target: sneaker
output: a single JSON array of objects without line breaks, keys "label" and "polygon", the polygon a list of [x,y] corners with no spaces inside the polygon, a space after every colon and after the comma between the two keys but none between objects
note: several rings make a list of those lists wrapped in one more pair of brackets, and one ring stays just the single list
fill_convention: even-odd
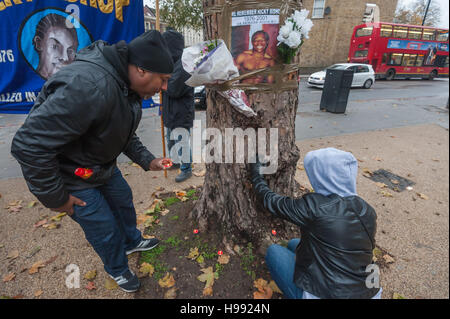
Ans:
[{"label": "sneaker", "polygon": [[192,178],[192,172],[190,171],[182,171],[175,179],[176,182],[179,183],[184,181],[190,178],[191,176]]},{"label": "sneaker", "polygon": [[138,277],[130,270],[127,271],[127,272],[122,275],[117,277],[112,277],[110,274],[110,276],[118,285],[123,291],[131,293],[132,292],[136,292],[140,287],[140,283]]},{"label": "sneaker", "polygon": [[141,239],[141,242],[133,249],[126,251],[126,255],[128,255],[138,251],[145,251],[150,250],[157,246],[159,244],[159,240],[155,238],[150,238],[152,239]]}]

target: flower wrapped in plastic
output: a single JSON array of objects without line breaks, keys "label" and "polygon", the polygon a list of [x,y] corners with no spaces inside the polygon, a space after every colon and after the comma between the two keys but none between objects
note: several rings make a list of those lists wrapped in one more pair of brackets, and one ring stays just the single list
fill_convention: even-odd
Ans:
[{"label": "flower wrapped in plastic", "polygon": [[[239,77],[239,72],[235,64],[232,56],[223,40],[213,40],[200,43],[187,48],[183,51],[182,60],[183,67],[191,76],[186,82],[187,85],[193,87],[211,84],[219,84],[233,79]],[[248,117],[256,116],[256,113],[251,109],[246,95],[244,91],[239,89],[231,89],[224,91],[218,91],[219,94],[226,98],[233,107],[238,111]]]}]

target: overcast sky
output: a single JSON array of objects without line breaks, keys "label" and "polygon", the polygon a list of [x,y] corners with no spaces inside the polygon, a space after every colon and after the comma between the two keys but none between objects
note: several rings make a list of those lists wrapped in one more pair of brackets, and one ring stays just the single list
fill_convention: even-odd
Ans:
[{"label": "overcast sky", "polygon": [[[441,17],[441,21],[439,25],[436,27],[449,28],[449,1],[447,0],[432,0],[433,3],[437,3],[441,9],[441,13],[442,13]],[[415,0],[399,0],[399,6],[406,5],[415,2]],[[144,0],[144,3],[152,7],[154,7],[154,0]],[[370,3],[370,0],[367,0],[368,3]]]}]

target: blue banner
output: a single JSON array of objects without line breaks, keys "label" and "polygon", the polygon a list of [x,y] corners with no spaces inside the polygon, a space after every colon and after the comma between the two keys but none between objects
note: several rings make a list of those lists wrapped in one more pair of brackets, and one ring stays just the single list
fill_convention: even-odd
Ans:
[{"label": "blue banner", "polygon": [[[54,74],[62,67],[72,62],[76,53],[93,42],[100,39],[112,44],[122,40],[128,42],[144,32],[143,0],[0,0],[0,113],[28,113],[46,80]],[[146,106],[153,105],[153,101],[147,101]]]},{"label": "blue banner", "polygon": [[434,49],[435,48],[440,51],[444,51],[448,52],[449,50],[449,44],[447,43],[429,42],[420,41],[404,40],[390,40],[389,39],[387,48],[392,49],[418,50],[422,51],[426,51],[430,49]]}]

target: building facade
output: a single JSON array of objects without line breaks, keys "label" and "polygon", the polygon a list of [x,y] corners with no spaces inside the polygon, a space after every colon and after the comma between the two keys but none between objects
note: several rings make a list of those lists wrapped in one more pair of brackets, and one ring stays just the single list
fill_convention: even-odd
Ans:
[{"label": "building facade", "polygon": [[203,31],[202,29],[197,31],[192,28],[186,26],[180,31],[183,35],[185,39],[185,46],[188,47],[203,41]]},{"label": "building facade", "polygon": [[[145,31],[154,30],[156,30],[156,13],[155,9],[148,7],[150,6],[145,5],[144,8],[144,21]],[[161,33],[166,31],[167,25],[164,21],[160,21],[160,28]]]},{"label": "building facade", "polygon": [[347,60],[350,44],[351,37],[355,26],[363,23],[363,19],[367,4],[376,4],[380,10],[380,21],[387,22],[393,22],[398,0],[369,0],[369,2],[358,0],[303,0],[303,7],[310,11],[309,18],[313,20],[314,25],[309,34],[309,37],[302,46],[300,56],[301,73],[305,74],[322,69],[335,63],[345,63]]}]

